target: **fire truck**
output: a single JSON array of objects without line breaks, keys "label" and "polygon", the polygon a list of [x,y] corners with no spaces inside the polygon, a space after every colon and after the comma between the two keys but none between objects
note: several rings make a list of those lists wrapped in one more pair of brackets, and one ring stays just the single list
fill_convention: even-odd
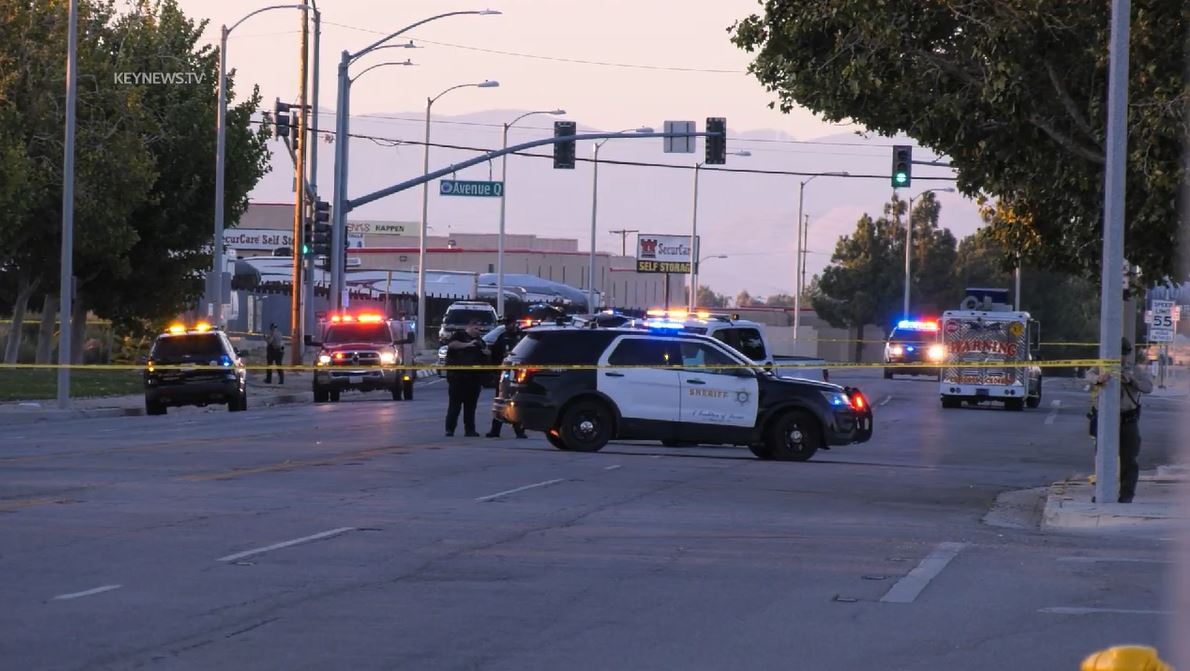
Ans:
[{"label": "fire truck", "polygon": [[1007,409],[1017,411],[1026,407],[1035,408],[1040,405],[1042,392],[1042,371],[1034,362],[1039,349],[1040,326],[1027,312],[1014,310],[1007,300],[1007,290],[969,288],[959,310],[944,311],[940,325],[944,352],[941,364],[940,393],[942,408],[958,408],[964,401],[971,405],[992,401],[1002,402]]},{"label": "fire truck", "polygon": [[413,343],[415,330],[411,322],[400,320],[389,320],[376,313],[349,314],[332,314],[320,322],[320,340],[310,340],[308,344],[320,348],[315,360],[313,387],[315,403],[338,402],[343,391],[351,390],[366,391],[382,390],[391,392],[393,400],[412,400],[415,372],[413,368]]}]

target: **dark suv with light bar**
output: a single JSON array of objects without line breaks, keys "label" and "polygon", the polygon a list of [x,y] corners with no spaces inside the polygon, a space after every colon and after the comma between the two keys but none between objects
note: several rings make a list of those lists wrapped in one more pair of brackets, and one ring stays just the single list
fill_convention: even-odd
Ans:
[{"label": "dark suv with light bar", "polygon": [[522,424],[527,430],[542,431],[557,449],[588,452],[598,451],[611,440],[657,440],[669,444],[715,444],[748,446],[759,459],[806,461],[819,449],[868,441],[873,433],[873,413],[859,389],[798,378],[778,378],[726,344],[712,337],[675,330],[646,331],[630,328],[599,329],[560,327],[530,330],[506,359],[492,413],[502,421]]},{"label": "dark suv with light bar", "polygon": [[246,370],[242,360],[225,334],[202,321],[191,328],[176,323],[157,337],[152,347],[143,373],[146,415],[165,415],[168,407],[195,405],[226,404],[229,411],[235,412],[247,410]]}]

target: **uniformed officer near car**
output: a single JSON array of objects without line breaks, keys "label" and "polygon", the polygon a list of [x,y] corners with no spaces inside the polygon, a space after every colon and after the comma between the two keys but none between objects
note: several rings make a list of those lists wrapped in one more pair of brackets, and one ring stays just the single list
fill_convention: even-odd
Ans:
[{"label": "uniformed officer near car", "polygon": [[[524,333],[519,327],[519,322],[515,319],[505,317],[504,322],[504,328],[500,335],[491,346],[491,362],[495,365],[499,366],[520,340]],[[490,430],[485,437],[496,438],[500,437],[501,429],[504,422],[497,416],[493,416]],[[520,439],[528,438],[524,427],[518,423],[514,423],[513,427],[516,437]],[[498,384],[499,370],[493,372],[497,379]]]},{"label": "uniformed officer near car", "polygon": [[276,323],[271,323],[265,339],[266,345],[266,373],[264,381],[267,384],[272,382],[273,367],[276,366],[279,384],[284,384],[283,358],[284,354],[284,341]]},{"label": "uniformed officer near car", "polygon": [[[1138,458],[1141,445],[1139,426],[1141,411],[1140,396],[1153,390],[1153,382],[1145,366],[1134,366],[1132,355],[1132,345],[1125,337],[1121,344],[1122,359],[1120,373],[1120,387],[1121,391],[1120,408],[1119,460],[1120,466],[1119,503],[1131,503],[1135,495],[1139,474]],[[1099,390],[1110,379],[1110,372],[1092,373],[1094,385],[1092,407],[1089,417],[1092,437],[1097,426]]]},{"label": "uniformed officer near car", "polygon": [[409,318],[405,310],[400,310],[396,318],[391,323],[391,328],[394,341],[394,348],[398,356],[398,364],[406,368],[400,371],[400,379],[398,379],[398,386],[405,400],[412,400],[414,381],[416,377],[416,370],[413,366],[415,359],[416,321]]},{"label": "uniformed officer near car", "polygon": [[454,333],[447,342],[447,354],[448,408],[445,420],[445,434],[449,437],[454,435],[461,411],[463,415],[465,435],[469,437],[479,437],[475,424],[475,415],[482,384],[482,377],[490,363],[490,352],[480,335],[480,322],[472,319],[465,329]]}]

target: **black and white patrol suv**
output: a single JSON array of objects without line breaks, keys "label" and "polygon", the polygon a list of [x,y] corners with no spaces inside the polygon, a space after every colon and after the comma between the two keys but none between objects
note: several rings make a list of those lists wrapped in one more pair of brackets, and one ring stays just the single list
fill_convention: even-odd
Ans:
[{"label": "black and white patrol suv", "polygon": [[630,329],[589,329],[565,327],[530,330],[507,359],[493,406],[494,415],[506,422],[521,423],[527,430],[544,431],[550,443],[559,449],[590,452],[599,450],[611,439],[658,440],[668,444],[714,444],[747,445],[758,458],[794,461],[807,461],[820,448],[868,441],[873,433],[873,413],[860,390],[806,379],[778,377],[763,370],[738,351],[712,337],[678,331],[659,332]]}]

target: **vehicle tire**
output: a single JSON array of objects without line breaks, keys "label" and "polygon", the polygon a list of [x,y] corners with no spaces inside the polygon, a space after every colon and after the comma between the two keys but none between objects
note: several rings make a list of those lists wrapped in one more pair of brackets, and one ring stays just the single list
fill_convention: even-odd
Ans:
[{"label": "vehicle tire", "polygon": [[1035,395],[1029,396],[1026,399],[1026,403],[1027,407],[1032,409],[1040,406],[1042,399],[1042,382],[1039,378]]},{"label": "vehicle tire", "polygon": [[159,403],[154,403],[146,400],[145,406],[147,415],[157,416],[158,415],[165,415],[167,412],[167,407]]},{"label": "vehicle tire", "polygon": [[397,401],[403,400],[403,388],[402,384],[399,380],[391,389],[392,400]]},{"label": "vehicle tire", "polygon": [[809,413],[799,410],[794,410],[777,417],[768,428],[765,444],[772,458],[781,461],[807,461],[815,454],[821,442],[821,432],[816,419]]},{"label": "vehicle tire", "polygon": [[960,408],[962,403],[961,399],[959,399],[952,397],[947,397],[945,396],[941,398],[941,404],[944,409]]},{"label": "vehicle tire", "polygon": [[313,391],[314,401],[316,403],[323,403],[328,402],[329,398],[329,392],[316,386],[315,386]]},{"label": "vehicle tire", "polygon": [[762,460],[772,460],[773,456],[772,452],[768,445],[763,443],[755,444],[749,445],[750,451],[758,458]]},{"label": "vehicle tire", "polygon": [[340,402],[341,392],[337,390],[333,390],[329,392],[329,398],[330,402],[336,403]]},{"label": "vehicle tire", "polygon": [[559,436],[555,435],[551,432],[547,431],[545,434],[547,440],[551,445],[560,450],[568,451],[568,449],[563,441]]},{"label": "vehicle tire", "polygon": [[893,379],[893,375],[894,375],[892,370],[886,368],[883,372],[884,379],[888,380],[889,379]]},{"label": "vehicle tire", "polygon": [[611,412],[603,402],[592,400],[580,400],[566,411],[558,428],[559,435],[567,450],[582,452],[596,452],[603,448],[612,437],[614,420]]},{"label": "vehicle tire", "polygon": [[245,411],[247,408],[247,403],[246,390],[230,400],[227,405],[229,412],[236,412]]},{"label": "vehicle tire", "polygon": [[413,400],[414,380],[410,379],[411,380],[404,380],[401,382],[403,389],[403,393],[405,401],[409,401]]},{"label": "vehicle tire", "polygon": [[1025,400],[1019,398],[1005,399],[1005,408],[1011,411],[1023,411],[1025,404]]}]

